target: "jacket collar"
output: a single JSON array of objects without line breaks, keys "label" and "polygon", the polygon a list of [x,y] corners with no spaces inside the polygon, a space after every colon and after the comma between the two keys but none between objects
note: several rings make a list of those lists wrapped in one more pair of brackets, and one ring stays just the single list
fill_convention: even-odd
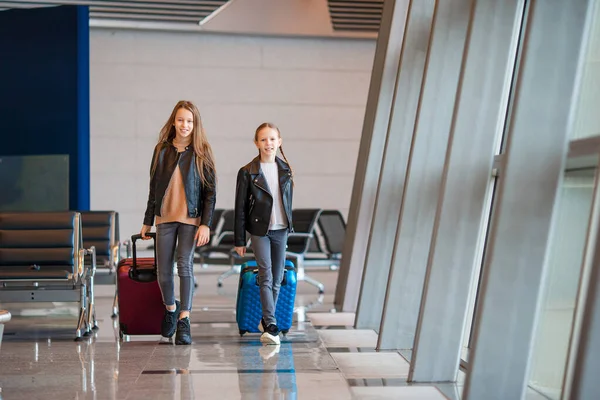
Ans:
[{"label": "jacket collar", "polygon": [[[170,149],[176,151],[174,152],[179,152],[179,150],[174,144],[172,140],[171,141],[167,141],[163,142],[165,146],[166,147]],[[191,150],[193,151],[192,143],[191,142],[187,145],[186,145],[183,151],[183,152],[187,152]]]},{"label": "jacket collar", "polygon": [[[251,161],[249,170],[250,174],[255,175],[259,175],[260,173],[260,156],[257,156]],[[287,163],[280,158],[276,156],[275,158],[275,162],[276,162],[278,166],[278,170],[286,173],[290,172],[290,169]]]}]

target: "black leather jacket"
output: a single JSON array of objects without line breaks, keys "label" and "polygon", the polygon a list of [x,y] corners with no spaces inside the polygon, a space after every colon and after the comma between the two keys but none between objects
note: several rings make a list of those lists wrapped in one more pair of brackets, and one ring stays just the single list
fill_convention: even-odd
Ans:
[{"label": "black leather jacket", "polygon": [[148,200],[143,225],[153,226],[155,215],[160,216],[162,201],[176,166],[178,163],[181,173],[187,202],[188,214],[190,218],[201,217],[201,225],[211,226],[216,199],[215,178],[214,171],[204,171],[207,180],[211,183],[211,187],[203,185],[195,164],[195,154],[191,146],[186,147],[180,154],[172,144],[162,142],[155,147],[151,165],[151,169],[157,156],[158,160],[155,172],[151,176]]},{"label": "black leather jacket", "polygon": [[[266,179],[260,167],[260,158],[256,157],[251,162],[240,169],[237,176],[235,203],[235,219],[234,234],[235,246],[246,246],[246,230],[252,235],[263,236],[267,234],[269,226],[273,204],[273,198],[269,190]],[[292,203],[293,189],[291,171],[288,165],[281,158],[276,157],[279,174],[279,182],[283,205],[288,222],[288,231],[293,232],[292,215]]]}]

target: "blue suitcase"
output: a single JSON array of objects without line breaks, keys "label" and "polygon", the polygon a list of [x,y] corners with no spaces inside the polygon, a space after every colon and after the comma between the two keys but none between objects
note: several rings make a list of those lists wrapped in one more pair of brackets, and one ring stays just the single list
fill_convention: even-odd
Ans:
[{"label": "blue suitcase", "polygon": [[[262,310],[258,282],[258,268],[256,261],[252,260],[242,264],[241,269],[236,306],[236,319],[241,337],[247,332],[254,333],[259,333],[258,326],[262,317]],[[275,316],[277,320],[278,327],[284,335],[288,332],[292,324],[297,281],[296,270],[292,261],[286,259],[284,276],[277,302]]]}]

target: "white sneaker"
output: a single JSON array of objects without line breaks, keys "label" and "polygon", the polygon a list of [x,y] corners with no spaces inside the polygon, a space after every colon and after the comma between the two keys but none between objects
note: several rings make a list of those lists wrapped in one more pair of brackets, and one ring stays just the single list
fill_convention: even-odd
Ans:
[{"label": "white sneaker", "polygon": [[280,340],[279,335],[273,335],[267,332],[265,332],[261,335],[260,340],[261,342],[266,344],[269,345],[280,345]]}]

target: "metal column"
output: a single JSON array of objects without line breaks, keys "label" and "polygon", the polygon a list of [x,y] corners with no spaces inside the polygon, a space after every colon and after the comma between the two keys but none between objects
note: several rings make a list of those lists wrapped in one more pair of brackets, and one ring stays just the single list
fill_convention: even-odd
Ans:
[{"label": "metal column", "polygon": [[471,26],[454,122],[450,137],[441,193],[435,220],[421,307],[412,357],[409,381],[428,382],[456,381],[458,372],[470,285],[474,269],[480,265],[479,250],[479,238],[485,233],[489,202],[493,160],[502,134],[509,97],[525,2],[524,0],[477,0]]},{"label": "metal column", "polygon": [[382,168],[378,188],[374,215],[370,233],[355,324],[356,328],[379,330],[385,297],[385,291],[380,289],[386,286],[389,275],[395,236],[397,229],[409,156],[413,135],[418,104],[421,92],[426,58],[429,45],[435,0],[418,0],[411,2],[402,48],[399,73],[396,84],[393,108],[385,149]]},{"label": "metal column", "polygon": [[473,0],[445,0],[436,2],[433,19],[433,27],[424,80],[402,202],[398,229],[396,235],[378,342],[379,349],[410,349],[413,345],[435,214],[439,196],[450,129],[452,122],[468,27],[471,16]]},{"label": "metal column", "polygon": [[367,246],[368,235],[372,220],[378,181],[391,112],[393,96],[409,4],[409,0],[385,0],[380,29],[378,37],[360,145],[349,213],[342,259],[339,272],[334,301],[335,306],[342,311],[354,312],[357,305]]}]

